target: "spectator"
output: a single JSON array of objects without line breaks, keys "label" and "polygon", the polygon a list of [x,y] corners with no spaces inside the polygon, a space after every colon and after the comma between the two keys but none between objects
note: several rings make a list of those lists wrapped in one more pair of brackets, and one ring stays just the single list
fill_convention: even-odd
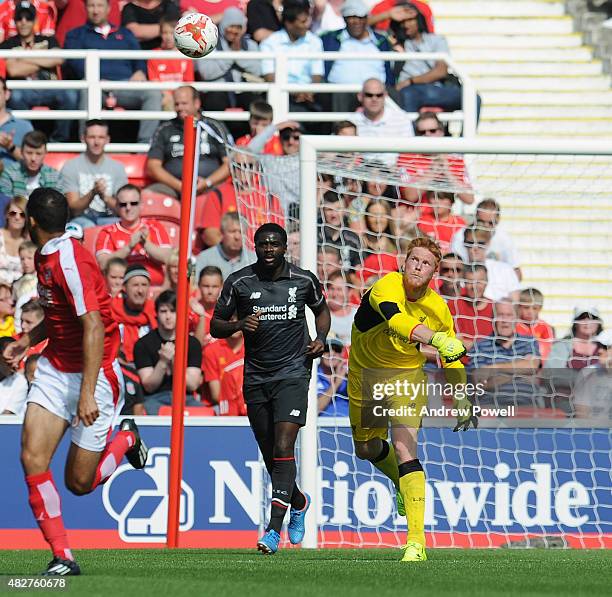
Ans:
[{"label": "spectator", "polygon": [[28,387],[28,391],[33,382],[39,360],[42,355],[40,354],[32,354],[26,358],[24,368],[24,374]]},{"label": "spectator", "polygon": [[[236,146],[247,146],[253,138],[264,131],[273,121],[273,109],[271,105],[261,100],[257,100],[252,102],[249,108],[249,122],[250,134],[244,135],[236,140]],[[283,155],[283,151],[281,142],[278,134],[276,131],[270,140],[263,147],[262,153],[280,156]]]},{"label": "spectator", "polygon": [[[202,346],[205,347],[209,344],[216,341],[210,334],[210,324],[216,303],[219,297],[223,284],[224,279],[220,268],[213,265],[207,265],[201,269],[198,275],[199,305],[199,319],[194,334]],[[197,309],[195,305],[191,308]]]},{"label": "spectator", "polygon": [[[149,81],[172,82],[184,82],[188,83],[193,82],[195,77],[194,70],[194,60],[187,58],[175,59],[149,59],[147,62],[147,73]],[[174,31],[178,19],[170,17],[163,16],[160,20],[159,24],[161,32],[161,48],[158,50],[175,50]],[[172,91],[165,89],[162,93],[162,108],[165,112],[174,110],[174,101]]]},{"label": "spectator", "polygon": [[518,316],[517,333],[536,338],[538,342],[542,363],[545,362],[550,352],[555,337],[554,328],[540,318],[544,298],[542,293],[538,289],[532,288],[528,288],[521,291],[519,296],[518,311]]},{"label": "spectator", "polygon": [[22,276],[13,282],[13,298],[15,302],[15,319],[17,332],[21,331],[20,319],[22,307],[30,300],[37,298],[38,294],[37,288],[38,282],[34,261],[36,246],[32,241],[24,240],[20,245],[18,251],[21,266]]},{"label": "spectator", "polygon": [[[146,173],[154,182],[147,190],[168,194],[179,199],[182,188],[183,142],[183,120],[188,116],[200,118],[201,103],[197,90],[190,86],[180,86],[173,94],[177,117],[161,124],[152,138],[146,164]],[[224,144],[227,139],[227,131],[221,123],[205,118],[206,130],[202,132],[200,140],[202,151],[199,157],[197,191],[199,201],[207,201],[202,195],[225,181],[229,176],[230,172]],[[219,242],[220,232],[218,226],[210,225],[205,229],[204,239],[207,246],[211,246]],[[216,195],[211,199],[218,204],[226,202],[229,198]],[[228,211],[232,206],[235,210],[235,203],[222,205],[222,212]]]},{"label": "spectator", "polygon": [[463,283],[464,264],[462,259],[454,253],[445,253],[440,263],[438,279],[435,290],[448,301],[449,306],[465,294]]},{"label": "spectator", "polygon": [[[405,188],[404,195],[407,200],[417,203],[426,198],[427,189],[452,187],[458,198],[465,204],[472,204],[474,200],[471,183],[463,157],[459,155],[439,154],[400,154],[397,164],[403,171],[405,181],[410,185]],[[444,127],[434,112],[422,112],[414,122],[416,136],[435,137],[444,137]]]},{"label": "spectator", "polygon": [[388,202],[381,198],[370,200],[365,210],[365,220],[366,232],[362,239],[363,243],[362,256],[362,263],[368,256],[387,253],[394,254],[398,251],[392,238],[391,228],[391,209]]},{"label": "spectator", "polygon": [[345,120],[336,122],[332,125],[332,134],[339,136],[357,136],[357,128],[355,124],[350,121]]},{"label": "spectator", "polygon": [[574,316],[570,334],[563,338],[554,342],[544,365],[545,369],[571,369],[578,370],[588,366],[595,366],[598,362],[598,346],[594,338],[603,332],[603,326],[599,310],[596,306],[577,306],[574,310]]},{"label": "spectator", "polygon": [[574,387],[573,402],[575,417],[595,419],[599,420],[607,427],[612,420],[612,332],[606,331],[597,335],[594,339],[598,346],[598,363],[591,367],[586,367],[582,369],[578,376]]},{"label": "spectator", "polygon": [[[197,69],[201,79],[207,82],[211,81],[244,82],[261,82],[261,62],[252,60],[238,60],[218,59],[214,54],[205,61],[197,61]],[[223,51],[244,51],[253,52],[258,50],[258,45],[246,33],[246,18],[243,12],[237,8],[231,7],[226,9],[219,25],[219,37],[216,50]],[[217,92],[205,92],[204,99],[208,110],[218,110],[222,111],[229,107],[247,109],[254,98],[253,93],[249,92],[236,93],[232,91],[226,92],[221,91]]]},{"label": "spectator", "polygon": [[[446,63],[442,60],[436,61],[420,60],[406,60],[398,77],[398,82],[395,88],[400,94],[400,105],[406,112],[413,113],[418,112],[423,106],[436,106],[448,111],[460,110],[462,106],[462,91],[460,85],[445,84],[449,74]],[[408,4],[409,12],[395,29],[397,43],[393,46],[397,51],[402,52],[450,53],[446,39],[442,36],[428,32],[425,20],[415,5]],[[477,96],[477,112],[480,108],[480,98]]]},{"label": "spectator", "polygon": [[11,284],[16,280],[20,278],[23,273],[19,251],[21,245],[28,237],[25,219],[25,213],[26,199],[22,197],[14,197],[8,204],[5,209],[5,216],[6,224],[0,231],[0,281]]},{"label": "spectator", "polygon": [[129,182],[125,168],[122,163],[105,155],[105,146],[110,141],[108,124],[100,120],[88,120],[85,124],[85,128],[82,140],[86,146],[86,151],[80,155],[65,162],[61,170],[66,190],[66,196],[74,221],[84,228],[107,225],[118,221],[116,214],[117,203],[115,196],[118,190]]},{"label": "spectator", "polygon": [[493,334],[493,302],[484,296],[488,283],[486,267],[482,264],[471,264],[465,266],[463,275],[465,282],[465,296],[449,302],[449,308],[454,318],[456,332],[468,350],[472,347],[473,343]]},{"label": "spectator", "polygon": [[[14,371],[0,358],[0,415],[17,415],[22,419],[24,414],[28,388],[27,382],[22,373]],[[14,340],[8,337],[0,337],[0,355],[8,345]]]},{"label": "spectator", "polygon": [[283,0],[250,0],[247,5],[246,11],[247,19],[247,32],[256,43],[261,43],[273,33],[281,30],[281,16],[283,13]]},{"label": "spectator", "polygon": [[246,415],[246,410],[243,406],[244,402],[242,393],[228,397],[221,393],[224,383],[224,378],[238,368],[244,368],[244,341],[242,332],[239,331],[227,338],[218,340],[203,347],[202,368],[207,389],[207,397],[212,405],[218,405],[217,409],[219,414],[228,415]]},{"label": "spectator", "polygon": [[55,32],[57,17],[56,0],[47,2],[46,0],[32,0],[29,2],[24,2],[20,0],[5,0],[0,6],[0,42],[1,42],[17,34],[17,25],[15,17],[16,11],[19,6],[23,6],[27,4],[31,5],[38,17],[34,31],[37,34],[45,36],[53,36]]},{"label": "spectator", "polygon": [[[19,320],[20,335],[28,333],[43,321],[45,316],[42,305],[39,300],[31,299],[23,305],[20,315]],[[29,347],[26,353],[26,358],[33,355],[42,354],[48,343],[48,339],[45,339],[37,344]]]},{"label": "spectator", "polygon": [[337,248],[330,246],[320,246],[317,252],[317,272],[319,280],[325,285],[326,283],[334,274],[338,273],[342,274],[342,264],[340,252]]},{"label": "spectator", "polygon": [[242,0],[180,0],[179,3],[181,15],[192,11],[207,15],[212,19],[214,23],[218,25],[223,17],[224,11],[231,7],[238,8],[243,8],[246,3]]},{"label": "spectator", "polygon": [[[115,26],[108,21],[110,10],[109,0],[86,0],[87,24],[67,32],[64,47],[65,49],[104,50],[140,50],[139,42],[127,28]],[[116,90],[112,92],[104,92],[103,101],[107,106],[115,104],[126,109],[134,109],[146,111],[159,111],[161,107],[161,92],[152,90]],[[100,60],[100,78],[109,81],[146,81],[147,66],[145,60]],[[141,119],[138,132],[138,142],[149,143],[157,125],[157,121]],[[68,60],[67,64],[75,78],[84,79],[84,60]],[[81,107],[86,108],[87,94],[81,93]]]},{"label": "spectator", "polygon": [[318,241],[319,245],[333,246],[339,250],[341,255],[344,270],[348,271],[360,262],[361,243],[357,234],[345,226],[345,211],[339,196],[337,192],[331,190],[324,193],[321,208],[322,220],[319,226]]},{"label": "spectator", "polygon": [[138,41],[142,50],[152,50],[160,47],[162,42],[161,35],[161,19],[168,19],[176,21],[180,18],[180,11],[176,3],[171,0],[138,0],[135,2],[129,2],[123,7],[121,15],[121,25],[132,32]]},{"label": "spectator", "polygon": [[[487,257],[509,264],[515,271],[519,280],[521,280],[522,276],[520,268],[520,258],[515,244],[511,237],[499,223],[500,217],[500,206],[496,200],[488,198],[479,202],[476,209],[475,218],[475,223],[478,227],[490,230],[492,235],[490,242],[487,248]],[[464,245],[464,230],[460,230],[455,235],[452,240],[451,246],[453,251],[462,257],[462,259],[467,260],[467,251]]]},{"label": "spectator", "polygon": [[494,301],[498,301],[507,297],[511,298],[514,302],[518,302],[520,284],[515,272],[509,264],[487,258],[488,251],[490,244],[491,234],[489,230],[477,227],[465,228],[464,235],[464,244],[468,258],[467,262],[484,264],[486,268],[488,281],[484,296]]},{"label": "spectator", "polygon": [[272,199],[282,210],[285,218],[294,219],[298,218],[299,200],[299,159],[298,155],[300,138],[303,131],[299,123],[291,121],[284,121],[278,124],[268,126],[249,142],[248,149],[254,153],[261,154],[274,135],[278,131],[283,156],[267,155],[260,155],[259,160],[263,174],[263,181]]},{"label": "spectator", "polygon": [[441,192],[435,192],[430,199],[430,203],[432,210],[432,215],[426,214],[422,215],[418,223],[419,230],[426,236],[430,237],[438,243],[440,250],[444,253],[450,251],[451,241],[454,234],[460,229],[465,228],[466,224],[465,220],[461,216],[456,216],[451,213],[455,199],[453,193]]},{"label": "spectator", "polygon": [[244,401],[243,388],[244,366],[244,359],[237,362],[234,366],[226,369],[221,380],[220,387],[220,397],[218,409],[218,416],[247,416],[247,409]]},{"label": "spectator", "polygon": [[124,277],[122,294],[114,297],[111,302],[111,307],[114,318],[120,326],[121,338],[120,360],[123,365],[132,365],[134,360],[133,352],[134,346],[138,339],[156,327],[155,307],[153,302],[149,299],[150,281],[150,274],[142,265],[133,264],[128,266]]},{"label": "spectator", "polygon": [[321,358],[317,373],[317,388],[318,410],[319,416],[348,417],[349,405],[347,379],[348,363],[344,355],[344,346],[341,340],[334,338],[329,338],[327,345],[327,349]]},{"label": "spectator", "polygon": [[[309,31],[311,23],[310,6],[308,2],[301,0],[285,0],[281,19],[283,28],[268,35],[261,43],[260,48],[261,52],[281,53],[287,56],[296,53],[323,52],[323,46],[320,38]],[[321,83],[324,72],[324,66],[322,61],[317,59],[288,60],[287,71],[287,82],[299,84]],[[302,92],[290,95],[290,112],[317,112],[322,110],[321,106],[316,102],[313,94],[308,92]],[[271,82],[275,81],[275,65],[273,60],[263,60],[261,64],[262,72],[265,80]]]},{"label": "spectator", "polygon": [[[363,112],[356,112],[353,119],[357,127],[358,135],[362,137],[413,137],[414,133],[412,122],[406,114],[398,109],[385,106],[387,92],[382,81],[378,79],[368,79],[363,84],[362,90],[357,97],[363,108]],[[396,163],[398,155],[393,153],[368,153],[363,156],[366,161],[377,160],[388,166]]]},{"label": "spectator", "polygon": [[[34,129],[29,121],[15,118],[7,108],[7,104],[11,96],[11,92],[7,88],[5,77],[0,77],[0,159],[4,166],[21,159],[21,145],[24,135]],[[6,2],[0,6],[7,5]]]},{"label": "spectator", "polygon": [[348,290],[346,282],[340,272],[335,272],[330,275],[326,282],[325,287],[327,295],[327,301],[330,309],[331,317],[331,326],[330,330],[345,346],[350,346],[351,340],[351,330],[354,317],[357,311],[357,306],[350,304]]},{"label": "spectator", "polygon": [[[378,30],[386,33],[393,23],[400,23],[406,18],[411,15],[410,8],[406,0],[383,0],[372,8],[368,21],[369,26],[374,26]],[[419,0],[413,0],[410,4],[415,6],[419,11],[425,20],[426,30],[432,34],[434,31],[434,26],[432,10],[427,3]]]},{"label": "spectator", "polygon": [[[367,25],[368,8],[363,0],[348,0],[342,5],[341,12],[347,25],[343,29],[326,33],[321,37],[324,51],[329,51],[351,53],[361,53],[370,55],[382,52],[391,51],[391,47],[386,37],[371,30]],[[325,78],[329,83],[340,84],[362,84],[369,79],[384,80],[389,87],[394,84],[394,78],[390,62],[376,59],[364,59],[357,62],[338,58],[333,61],[325,61]],[[332,95],[332,112],[347,112],[354,111],[359,105],[355,94],[336,93]]]},{"label": "spectator", "polygon": [[0,281],[0,337],[8,336],[10,337],[14,336],[15,332],[14,317],[14,305],[12,295],[12,290],[10,284]]},{"label": "spectator", "polygon": [[158,287],[164,283],[164,272],[163,265],[166,261],[171,251],[170,239],[166,230],[157,220],[147,220],[146,222],[141,219],[141,198],[140,189],[134,185],[128,183],[117,191],[117,208],[119,215],[119,222],[102,228],[97,238],[96,245],[96,255],[100,268],[104,270],[109,259],[116,257],[126,259],[129,265],[140,264],[148,270],[151,284]]},{"label": "spectator", "polygon": [[19,196],[27,198],[35,188],[44,187],[53,188],[61,192],[63,188],[63,180],[61,175],[58,171],[43,163],[47,152],[47,137],[42,131],[30,131],[23,136],[21,147],[21,158],[19,162],[13,162],[6,165],[0,177],[0,192],[11,197]]},{"label": "spectator", "polygon": [[[0,49],[37,50],[58,49],[59,45],[55,37],[36,34],[35,29],[37,15],[35,5],[27,0],[23,0],[17,4],[15,11],[15,19],[17,34],[7,39],[0,45]],[[16,89],[12,91],[9,101],[9,106],[16,110],[29,110],[34,106],[43,106],[63,110],[75,110],[78,105],[78,91],[72,90],[42,89]],[[65,62],[60,58],[21,58],[6,58],[6,70],[8,78],[15,80],[33,80],[46,81],[59,79],[59,67]],[[71,120],[55,120],[54,131],[51,136],[52,142],[67,142],[71,140]]]},{"label": "spectator", "polygon": [[[139,339],[134,346],[134,362],[145,393],[144,405],[148,415],[157,415],[161,406],[171,406],[175,347],[176,319],[176,293],[171,290],[166,290],[159,295],[155,302],[155,310],[157,322],[157,327]],[[201,369],[202,355],[202,349],[197,339],[188,335],[187,368],[185,373],[187,394],[186,399],[186,406],[195,406],[199,404],[193,397],[193,392],[200,386],[202,377]]]},{"label": "spectator", "polygon": [[234,212],[228,212],[221,219],[221,239],[220,243],[200,253],[196,258],[196,277],[199,277],[200,273],[204,267],[211,265],[218,267],[222,273],[223,279],[225,279],[232,273],[254,262],[256,260],[254,253],[244,248],[238,213]]},{"label": "spectator", "polygon": [[500,406],[517,405],[538,406],[537,393],[537,382],[533,375],[540,365],[540,356],[537,342],[534,338],[516,334],[516,315],[512,303],[508,300],[496,302],[494,309],[494,332],[489,336],[474,343],[469,353],[474,381],[483,383],[486,390],[484,400],[492,399],[493,403]]},{"label": "spectator", "polygon": [[[87,20],[87,12],[84,0],[54,0],[56,6],[60,12],[55,35],[60,45],[63,47],[65,42],[65,37],[68,31],[85,24]],[[112,23],[119,23],[121,19],[121,8],[125,2],[124,0],[110,0],[110,6],[109,21]]]},{"label": "spectator", "polygon": [[118,257],[112,257],[107,260],[103,271],[107,288],[111,297],[113,298],[121,294],[123,286],[123,280],[129,263],[125,259]]}]

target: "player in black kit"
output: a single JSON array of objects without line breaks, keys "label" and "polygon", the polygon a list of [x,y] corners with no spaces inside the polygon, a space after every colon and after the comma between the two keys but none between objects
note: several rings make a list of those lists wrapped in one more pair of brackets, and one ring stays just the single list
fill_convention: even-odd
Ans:
[{"label": "player in black kit", "polygon": [[[225,338],[240,330],[244,333],[245,344],[244,395],[249,421],[272,481],[271,517],[266,532],[258,541],[257,548],[265,554],[274,554],[278,549],[281,528],[287,509],[291,507],[288,532],[291,543],[300,543],[304,535],[304,518],[310,504],[309,496],[300,491],[296,483],[296,467],[294,449],[299,429],[305,424],[312,362],[324,352],[331,318],[319,281],[315,275],[286,261],[287,235],[282,227],[271,222],[259,227],[254,236],[257,262],[235,272],[227,278],[215,309],[210,328],[212,337]],[[311,341],[305,317],[306,305],[314,312],[317,337]],[[234,314],[239,319],[232,321]]]}]

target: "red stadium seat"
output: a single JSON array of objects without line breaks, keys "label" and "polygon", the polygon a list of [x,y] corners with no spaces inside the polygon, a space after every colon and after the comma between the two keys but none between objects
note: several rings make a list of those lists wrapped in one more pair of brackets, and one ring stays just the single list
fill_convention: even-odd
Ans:
[{"label": "red stadium seat", "polygon": [[99,233],[102,228],[102,226],[93,227],[85,228],[84,231],[83,246],[88,250],[95,256],[95,249],[97,237]]},{"label": "red stadium seat", "polygon": [[78,156],[78,153],[71,153],[55,152],[53,153],[49,153],[45,156],[44,163],[49,166],[57,170],[61,170],[65,162]]},{"label": "red stadium seat", "polygon": [[[206,406],[185,406],[185,416],[215,416],[215,412],[214,407]],[[172,416],[172,406],[161,406],[158,413],[159,416]]]},{"label": "red stadium seat", "polygon": [[146,190],[142,192],[142,203],[141,216],[146,219],[154,219],[173,222],[179,224],[181,219],[181,206],[179,201],[174,198],[164,194]]},{"label": "red stadium seat", "polygon": [[152,182],[146,174],[146,164],[147,154],[112,154],[111,157],[116,160],[121,162],[125,167],[129,182],[141,188]]}]

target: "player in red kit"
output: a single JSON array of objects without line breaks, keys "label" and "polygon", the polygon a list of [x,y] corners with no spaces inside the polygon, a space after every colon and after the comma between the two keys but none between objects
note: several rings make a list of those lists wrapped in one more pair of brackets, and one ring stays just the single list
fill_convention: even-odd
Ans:
[{"label": "player in red kit", "polygon": [[36,375],[28,395],[22,438],[21,458],[29,494],[29,502],[36,520],[53,553],[53,558],[43,575],[76,575],[81,573],[69,547],[62,518],[60,498],[49,466],[53,455],[67,429],[71,430],[71,443],[66,463],[65,482],[68,489],[77,495],[88,494],[111,476],[125,455],[134,468],[143,468],[146,462],[147,450],[132,419],[123,420],[119,430],[110,442],[110,434],[123,403],[123,382],[116,356],[119,344],[119,329],[111,314],[110,300],[101,271],[92,255],[64,230],[69,214],[67,199],[59,192],[50,188],[38,188],[31,194],[27,207],[27,222],[31,237],[38,247],[35,257],[39,296],[45,312],[44,321],[5,348],[2,356],[15,370],[30,346],[49,338],[39,362]]}]

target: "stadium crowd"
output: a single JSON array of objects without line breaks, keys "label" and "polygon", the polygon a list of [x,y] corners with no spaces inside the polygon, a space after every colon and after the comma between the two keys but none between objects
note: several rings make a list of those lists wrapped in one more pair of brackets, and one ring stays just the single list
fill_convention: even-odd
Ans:
[{"label": "stadium crowd", "polygon": [[[146,160],[114,159],[104,152],[112,136],[108,123],[93,119],[72,128],[69,121],[58,121],[46,133],[13,116],[10,109],[83,106],[86,96],[71,91],[8,90],[5,78],[0,78],[0,333],[4,343],[37,325],[45,316],[36,296],[35,248],[28,237],[25,220],[28,195],[40,185],[65,192],[73,216],[66,233],[77,237],[94,253],[105,276],[122,339],[120,359],[125,378],[126,414],[170,414],[178,271],[177,235],[183,154],[182,121],[187,116],[198,116],[202,110],[249,109],[247,128],[236,122],[229,128],[206,117],[198,169],[194,254],[191,275],[186,405],[192,414],[245,415],[241,388],[244,351],[241,334],[217,341],[208,333],[213,310],[225,277],[254,260],[252,230],[268,219],[287,227],[289,260],[299,255],[297,155],[302,132],[329,133],[323,124],[275,123],[271,106],[254,94],[229,92],[197,93],[189,81],[274,81],[274,63],[218,60],[213,56],[195,64],[192,60],[101,61],[101,79],[175,81],[178,87],[173,92],[109,92],[103,97],[107,108],[174,110],[177,117],[162,123],[142,120],[133,140],[151,143]],[[332,314],[332,334],[318,374],[319,410],[322,416],[347,416],[346,369],[352,319],[364,289],[383,274],[400,269],[408,241],[421,234],[436,239],[443,255],[434,289],[448,301],[458,334],[470,351],[464,361],[475,377],[486,380],[487,398],[498,404],[545,410],[550,416],[612,416],[612,337],[595,306],[576,306],[569,336],[556,341],[553,328],[540,318],[544,297],[538,289],[521,287],[521,261],[512,238],[504,229],[499,204],[490,197],[477,203],[473,222],[456,214],[455,203],[471,205],[476,197],[464,162],[458,155],[362,154],[371,179],[325,176],[319,181],[319,272]],[[313,6],[301,0],[228,0],[223,2],[147,0],[126,3],[115,0],[6,0],[0,7],[0,49],[172,49],[174,23],[188,9],[208,13],[220,25],[219,49],[285,52],[311,50],[368,53],[357,70],[347,61],[290,61],[289,82],[359,83],[360,94],[292,94],[291,111],[354,111],[353,119],[332,124],[331,134],[369,136],[444,136],[447,132],[436,112],[461,109],[461,90],[442,62],[388,63],[371,56],[380,50],[449,52],[443,36],[435,34],[432,11],[426,2],[316,0]],[[2,61],[7,79],[83,78],[82,60],[8,59]],[[26,391],[45,343],[33,348],[17,374],[0,365],[0,412],[22,414]],[[47,137],[56,142],[81,138],[87,149],[81,154],[54,156],[47,153]],[[402,172],[402,186],[376,180],[375,173],[393,167]],[[228,151],[234,136],[241,151],[233,152],[233,182]],[[435,355],[424,351],[435,377]],[[421,112],[415,122],[406,112]]]}]

